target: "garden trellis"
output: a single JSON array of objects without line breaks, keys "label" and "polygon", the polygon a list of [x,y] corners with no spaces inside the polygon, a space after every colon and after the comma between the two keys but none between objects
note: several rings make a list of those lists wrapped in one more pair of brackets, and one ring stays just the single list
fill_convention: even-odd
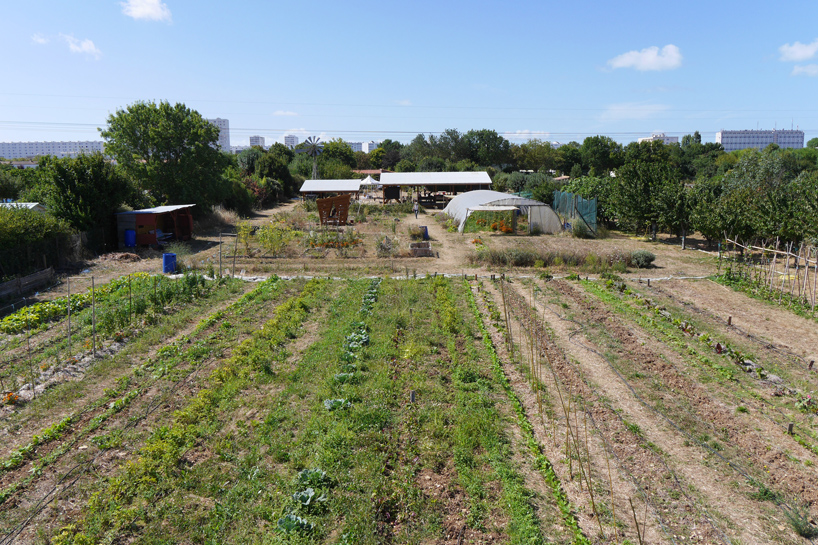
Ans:
[{"label": "garden trellis", "polygon": [[809,308],[810,312],[814,314],[818,293],[818,246],[808,244],[791,242],[782,244],[777,240],[774,246],[757,246],[749,244],[742,244],[735,240],[727,239],[727,244],[732,244],[734,250],[739,249],[740,253],[731,260],[731,265],[735,262],[736,270],[729,268],[724,274],[731,278],[737,277],[751,283],[754,289],[763,291],[767,298],[775,300],[780,304],[785,300],[790,307],[793,302],[799,301]]}]

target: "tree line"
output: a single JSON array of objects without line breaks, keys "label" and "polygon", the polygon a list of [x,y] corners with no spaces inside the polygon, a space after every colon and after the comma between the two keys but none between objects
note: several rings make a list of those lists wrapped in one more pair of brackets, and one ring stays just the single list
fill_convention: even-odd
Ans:
[{"label": "tree line", "polygon": [[[727,236],[796,239],[818,236],[818,207],[816,185],[818,162],[818,139],[812,139],[803,150],[782,150],[773,145],[762,151],[744,150],[727,154],[719,144],[702,142],[699,132],[684,136],[679,144],[665,145],[660,142],[620,144],[606,136],[593,136],[557,147],[537,139],[517,144],[490,129],[462,131],[448,129],[439,134],[419,134],[407,144],[387,139],[370,153],[354,152],[342,139],[329,140],[317,160],[321,179],[359,178],[355,170],[384,169],[402,172],[488,171],[497,191],[530,191],[536,199],[550,203],[554,188],[598,198],[599,219],[631,231],[664,230],[681,234],[696,229],[711,241]],[[302,182],[311,175],[313,158],[277,143],[266,150],[255,146],[235,156],[217,149],[218,129],[184,104],[137,102],[110,115],[100,132],[105,141],[105,154],[84,155],[74,158],[40,157],[37,169],[18,170],[0,165],[0,197],[44,203],[61,226],[78,231],[113,228],[115,211],[165,204],[196,204],[195,214],[202,215],[218,204],[245,215],[296,195]],[[571,176],[567,186],[560,176]]]}]

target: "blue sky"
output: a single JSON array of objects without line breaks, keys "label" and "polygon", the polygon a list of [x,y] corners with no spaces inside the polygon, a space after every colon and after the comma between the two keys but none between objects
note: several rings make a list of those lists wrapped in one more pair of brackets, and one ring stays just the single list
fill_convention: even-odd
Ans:
[{"label": "blue sky", "polygon": [[108,115],[140,99],[182,102],[206,116],[230,119],[232,145],[248,144],[249,135],[260,134],[270,142],[291,133],[359,141],[394,139],[408,142],[418,133],[437,133],[445,129],[494,129],[517,143],[533,138],[566,142],[601,133],[624,143],[657,131],[679,136],[698,130],[711,142],[719,129],[786,128],[797,124],[810,139],[818,134],[818,3],[718,2],[486,2],[482,1],[346,2],[232,2],[201,0],[29,0],[6,3],[0,44],[7,57],[0,83],[0,141],[100,139],[96,128],[104,125]]}]

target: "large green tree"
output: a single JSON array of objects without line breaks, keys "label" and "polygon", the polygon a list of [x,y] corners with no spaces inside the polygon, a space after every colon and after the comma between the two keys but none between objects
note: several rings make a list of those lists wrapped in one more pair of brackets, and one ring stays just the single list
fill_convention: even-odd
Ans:
[{"label": "large green tree", "polygon": [[217,145],[219,129],[196,112],[179,103],[172,105],[166,101],[158,102],[137,102],[109,116],[106,129],[99,129],[105,141],[105,153],[114,158],[127,174],[160,203],[185,204],[197,204],[200,212],[221,201],[229,192],[229,187],[225,187],[221,174],[226,161]]},{"label": "large green tree", "polygon": [[121,174],[115,166],[105,159],[100,152],[89,155],[80,155],[75,158],[63,158],[45,157],[40,160],[39,165],[43,182],[49,186],[47,203],[52,215],[64,220],[75,229],[82,231],[98,228],[109,228],[114,222],[114,213],[124,204],[131,194],[131,186],[127,178]]}]

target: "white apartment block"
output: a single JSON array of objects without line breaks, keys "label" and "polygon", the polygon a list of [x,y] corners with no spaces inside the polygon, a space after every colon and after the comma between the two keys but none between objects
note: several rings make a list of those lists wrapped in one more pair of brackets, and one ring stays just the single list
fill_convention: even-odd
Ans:
[{"label": "white apartment block", "polygon": [[258,146],[264,149],[265,147],[265,138],[261,136],[250,136],[249,140],[250,142],[250,146]]},{"label": "white apartment block", "polygon": [[218,144],[222,151],[227,152],[231,151],[229,128],[229,122],[227,119],[217,118],[212,119],[207,119],[207,121],[216,126],[219,130]]},{"label": "white apartment block", "polygon": [[348,145],[349,145],[353,152],[358,152],[363,151],[363,143],[361,142],[344,142]]},{"label": "white apartment block", "polygon": [[667,136],[663,133],[654,133],[649,137],[639,138],[638,141],[639,143],[646,142],[653,142],[660,141],[664,144],[667,145],[680,142],[678,138],[679,137]]},{"label": "white apartment block", "polygon": [[295,135],[285,135],[284,138],[284,145],[291,149],[298,145],[299,141],[298,137]]},{"label": "white apartment block", "polygon": [[0,158],[10,159],[23,158],[31,158],[49,155],[59,157],[75,157],[81,154],[88,154],[96,152],[103,152],[104,141],[53,141],[49,142],[0,142]]},{"label": "white apartment block", "polygon": [[370,142],[364,143],[362,145],[362,150],[360,150],[366,152],[364,153],[369,153],[375,149],[379,146],[379,142],[371,141]]},{"label": "white apartment block", "polygon": [[720,143],[727,152],[749,148],[762,149],[773,143],[777,144],[781,148],[792,148],[799,149],[804,147],[804,132],[799,130],[772,130],[723,130],[716,133],[715,142]]}]

